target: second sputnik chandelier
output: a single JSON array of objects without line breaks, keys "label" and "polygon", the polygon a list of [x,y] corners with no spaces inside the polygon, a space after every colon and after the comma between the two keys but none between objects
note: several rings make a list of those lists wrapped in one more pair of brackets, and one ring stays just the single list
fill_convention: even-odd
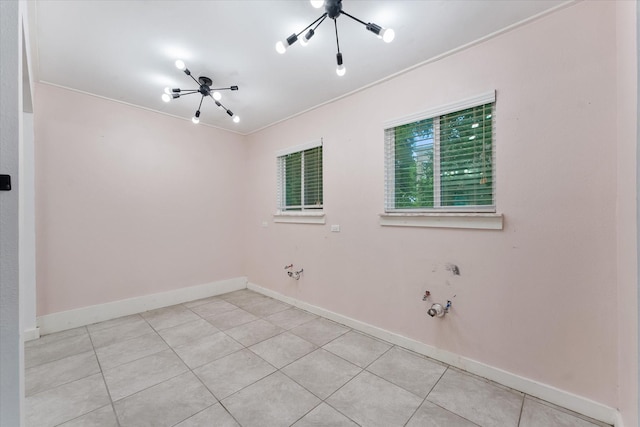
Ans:
[{"label": "second sputnik chandelier", "polygon": [[318,18],[298,33],[295,33],[285,39],[276,43],[276,51],[281,54],[285,53],[288,47],[293,45],[298,39],[304,47],[314,35],[316,30],[327,17],[333,19],[335,31],[337,50],[336,60],[337,64],[336,72],[338,76],[344,76],[346,69],[343,64],[343,57],[340,51],[337,23],[337,18],[342,14],[363,25],[369,30],[388,43],[394,39],[395,35],[394,30],[384,28],[374,23],[367,23],[349,14],[342,9],[342,0],[311,0],[311,4],[316,8],[320,8],[324,6],[325,12]]},{"label": "second sputnik chandelier", "polygon": [[197,93],[201,95],[200,103],[197,110],[192,118],[192,122],[197,125],[200,121],[200,108],[205,97],[211,97],[219,109],[223,110],[232,118],[233,122],[238,123],[241,119],[220,102],[221,97],[220,90],[225,90],[238,91],[238,86],[234,85],[229,87],[219,88],[212,88],[212,79],[206,76],[200,76],[197,81],[192,75],[190,71],[182,60],[179,59],[175,61],[176,67],[192,79],[199,87],[196,89],[183,89],[166,87],[162,96],[163,102],[169,102],[173,99],[179,98],[183,96]]}]

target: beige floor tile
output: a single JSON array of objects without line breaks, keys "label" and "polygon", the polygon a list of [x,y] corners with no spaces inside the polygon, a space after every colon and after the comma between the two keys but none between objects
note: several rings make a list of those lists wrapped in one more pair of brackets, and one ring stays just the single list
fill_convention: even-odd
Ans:
[{"label": "beige floor tile", "polygon": [[163,338],[165,342],[173,348],[218,332],[220,331],[210,323],[203,319],[197,319],[199,320],[193,321],[169,328],[158,331],[159,335]]},{"label": "beige floor tile", "polygon": [[41,340],[32,341],[33,344],[25,348],[25,368],[31,368],[46,363],[51,362],[71,356],[93,350],[93,346],[89,337],[85,329],[85,333],[73,335],[69,337],[59,338],[42,342],[37,342]]},{"label": "beige floor tile", "polygon": [[197,340],[191,341],[174,349],[175,351],[186,364],[189,368],[194,369],[205,364],[216,360],[242,349],[242,345],[223,333],[218,331],[218,333],[206,336]]},{"label": "beige floor tile", "polygon": [[26,427],[48,427],[57,425],[93,411],[111,403],[101,374],[97,374],[30,396],[25,399],[25,421]]},{"label": "beige floor tile", "polygon": [[259,319],[258,317],[237,307],[235,310],[230,311],[217,315],[204,318],[210,323],[217,328],[221,330],[225,330],[248,323]]},{"label": "beige floor tile", "polygon": [[322,403],[315,408],[293,425],[292,427],[359,427],[354,422],[325,403]]},{"label": "beige floor tile", "polygon": [[549,426],[558,427],[597,427],[603,425],[596,421],[592,422],[588,421],[577,414],[573,414],[568,411],[553,407],[528,397],[526,397],[522,411],[519,427],[545,427]]},{"label": "beige floor tile", "polygon": [[244,427],[286,427],[292,424],[320,403],[319,399],[281,373],[277,372],[232,395],[221,402],[240,424]]},{"label": "beige floor tile", "polygon": [[517,427],[523,402],[523,395],[519,393],[467,374],[450,368],[445,373],[427,397],[427,400],[445,409],[484,427]]},{"label": "beige floor tile", "polygon": [[179,304],[173,306],[152,310],[140,314],[155,330],[165,329],[168,328],[192,321],[198,320],[199,316],[185,306]]},{"label": "beige floor tile", "polygon": [[312,320],[290,330],[294,334],[318,346],[322,346],[351,330],[347,327],[322,318],[317,318],[319,319]]},{"label": "beige floor tile", "polygon": [[109,390],[111,397],[114,402],[185,372],[189,369],[172,350],[165,350],[158,353],[104,371],[104,378]]},{"label": "beige floor tile", "polygon": [[60,427],[120,427],[111,404],[100,408],[60,425]]},{"label": "beige floor tile", "polygon": [[247,349],[244,349],[237,352],[200,367],[193,371],[217,398],[221,400],[261,379],[274,372],[276,369],[264,360]]},{"label": "beige floor tile", "polygon": [[196,377],[190,371],[164,382],[146,389],[115,403],[115,408],[121,427],[168,427],[185,420],[206,408],[216,403],[216,399]]},{"label": "beige floor tile", "polygon": [[426,397],[446,370],[446,366],[422,356],[397,347],[394,347],[369,366],[367,370],[421,397]]},{"label": "beige floor tile", "polygon": [[281,369],[282,372],[322,399],[325,399],[361,372],[360,368],[329,352],[323,349],[319,349]]},{"label": "beige floor tile", "polygon": [[250,347],[250,350],[257,354],[277,368],[279,369],[291,363],[314,350],[318,347],[297,336],[290,333],[283,333],[261,342]]},{"label": "beige floor tile", "polygon": [[95,355],[93,351],[89,351],[33,367],[26,370],[25,375],[25,395],[29,396],[58,386],[64,384],[81,379],[100,372],[100,368]]},{"label": "beige floor tile", "polygon": [[284,332],[283,329],[262,319],[260,319],[253,322],[242,325],[225,331],[231,337],[245,346],[250,346]]},{"label": "beige floor tile", "polygon": [[333,353],[363,368],[367,366],[391,348],[390,344],[384,342],[353,331],[350,331],[323,346],[324,349]]},{"label": "beige floor tile", "polygon": [[159,335],[155,331],[147,334],[124,341],[120,341],[104,347],[100,347],[95,350],[102,369],[105,370],[151,355],[169,348]]},{"label": "beige floor tile", "polygon": [[221,404],[217,403],[182,422],[176,425],[175,427],[208,427],[212,426],[212,420],[215,420],[215,427],[240,427],[240,426]]},{"label": "beige floor tile", "polygon": [[335,393],[325,402],[361,425],[386,427],[403,426],[410,418],[421,404],[423,399],[370,373],[364,371]]}]

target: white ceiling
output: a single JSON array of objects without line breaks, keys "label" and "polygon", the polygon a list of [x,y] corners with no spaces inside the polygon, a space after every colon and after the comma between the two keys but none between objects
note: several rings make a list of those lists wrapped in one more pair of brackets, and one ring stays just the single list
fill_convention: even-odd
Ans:
[{"label": "white ceiling", "polygon": [[296,43],[282,56],[275,51],[275,43],[304,28],[323,13],[323,9],[314,9],[308,0],[160,1],[143,0],[63,1],[37,0],[30,24],[34,48],[32,59],[35,79],[189,119],[197,109],[200,98],[197,94],[165,103],[160,99],[164,87],[196,88],[195,83],[174,66],[175,59],[182,58],[195,77],[204,75],[212,78],[215,87],[240,86],[237,92],[223,92],[222,103],[242,119],[237,125],[208,98],[203,101],[201,122],[240,133],[247,134],[356,90],[563,4],[566,0],[391,0],[381,1],[343,0],[343,10],[366,22],[372,22],[395,30],[395,40],[388,44],[377,38],[360,24],[343,15],[337,19],[340,43],[347,72],[343,78],[336,75],[336,48],[333,24],[329,18],[319,28],[307,47]]}]

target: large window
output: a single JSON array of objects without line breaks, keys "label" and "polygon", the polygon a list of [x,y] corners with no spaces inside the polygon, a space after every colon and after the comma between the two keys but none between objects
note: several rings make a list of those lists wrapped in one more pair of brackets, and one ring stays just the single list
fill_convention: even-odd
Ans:
[{"label": "large window", "polygon": [[[494,101],[437,115],[426,114],[426,117],[385,129],[386,163],[386,190],[385,211],[390,212],[396,211],[479,212],[495,212],[494,189],[493,133]],[[442,108],[446,111],[452,108]]]},{"label": "large window", "polygon": [[323,206],[323,182],[322,159],[322,147],[321,142],[315,142],[301,148],[277,156],[278,170],[278,211],[291,211],[322,210]]}]

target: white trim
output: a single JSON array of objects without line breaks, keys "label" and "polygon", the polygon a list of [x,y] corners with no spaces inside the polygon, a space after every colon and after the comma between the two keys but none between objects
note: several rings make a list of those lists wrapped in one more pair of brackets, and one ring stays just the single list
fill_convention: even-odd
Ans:
[{"label": "white trim", "polygon": [[165,292],[137,297],[50,314],[38,317],[38,324],[43,335],[129,315],[203,298],[222,294],[246,288],[247,280],[246,276],[183,288]]},{"label": "white trim", "polygon": [[304,143],[291,147],[284,149],[276,151],[276,157],[279,157],[294,153],[295,153],[323,146],[323,141],[321,137],[320,139],[311,141]]},{"label": "white trim", "polygon": [[[40,80],[38,83],[54,87],[89,96],[112,102],[147,111],[171,117],[185,121],[191,122],[192,119],[184,117],[158,110],[119,100],[73,88],[67,86],[61,85],[43,80]],[[205,123],[201,121],[198,126],[204,126],[243,136],[249,135],[248,134],[222,127]]]},{"label": "white trim", "polygon": [[289,223],[312,224],[325,224],[325,214],[322,212],[276,212],[273,216],[273,221],[276,223]]},{"label": "white trim", "polygon": [[470,229],[503,230],[503,215],[495,213],[415,213],[411,214],[407,213],[388,213],[384,214],[380,214],[380,226],[418,227],[451,228]]},{"label": "white trim", "polygon": [[383,123],[383,128],[387,129],[423,120],[474,107],[495,102],[496,98],[496,93],[494,89],[492,91],[454,102],[438,106],[419,112],[409,115],[387,121]]},{"label": "white trim", "polygon": [[36,327],[33,328],[29,329],[28,329],[23,332],[23,341],[25,342],[33,340],[40,338],[40,328]]},{"label": "white trim", "polygon": [[295,299],[249,282],[246,288],[271,297],[355,329],[375,337],[440,361],[447,364],[506,386],[597,420],[620,427],[622,426],[618,411],[615,409],[594,401],[534,380],[511,373],[456,354],[448,351],[437,348],[380,328]]}]

